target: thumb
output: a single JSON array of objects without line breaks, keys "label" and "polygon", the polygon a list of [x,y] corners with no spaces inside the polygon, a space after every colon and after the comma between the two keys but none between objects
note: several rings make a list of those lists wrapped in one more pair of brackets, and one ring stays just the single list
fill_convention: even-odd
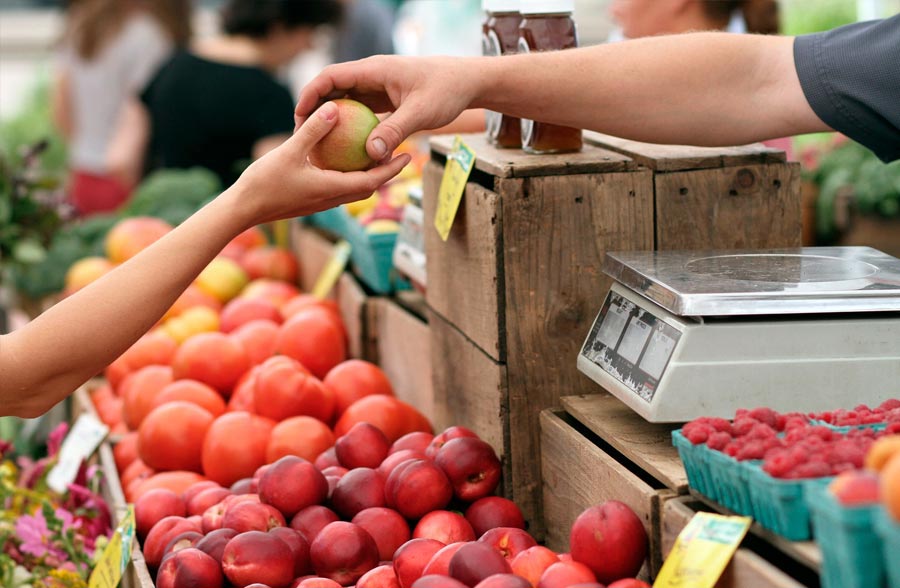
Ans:
[{"label": "thumb", "polygon": [[307,118],[291,137],[289,142],[304,155],[308,153],[310,149],[330,132],[337,122],[338,116],[338,107],[332,102],[326,102]]},{"label": "thumb", "polygon": [[404,105],[377,125],[370,134],[366,146],[368,154],[376,161],[382,161],[387,157],[411,134],[423,128],[419,122],[412,113],[416,110],[408,105]]}]

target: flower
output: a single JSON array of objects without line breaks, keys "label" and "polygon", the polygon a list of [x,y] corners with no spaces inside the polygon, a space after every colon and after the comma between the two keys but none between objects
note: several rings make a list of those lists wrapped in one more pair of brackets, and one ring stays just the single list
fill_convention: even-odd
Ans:
[{"label": "flower", "polygon": [[39,558],[43,557],[48,553],[50,532],[45,519],[39,511],[35,516],[23,515],[16,521],[16,532],[21,542],[20,547],[20,551],[34,556]]},{"label": "flower", "polygon": [[47,441],[47,449],[49,458],[57,455],[68,432],[69,428],[67,422],[61,422],[53,431],[49,433]]}]

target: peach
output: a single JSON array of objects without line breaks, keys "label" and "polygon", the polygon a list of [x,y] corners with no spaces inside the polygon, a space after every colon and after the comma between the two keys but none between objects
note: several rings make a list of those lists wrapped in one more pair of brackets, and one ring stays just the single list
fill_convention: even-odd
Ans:
[{"label": "peach", "polygon": [[555,563],[548,567],[542,575],[538,583],[538,588],[567,588],[573,584],[590,583],[595,583],[597,579],[589,567],[577,561],[570,561]]},{"label": "peach", "polygon": [[449,569],[450,576],[469,586],[473,587],[486,578],[495,574],[511,574],[511,568],[507,560],[495,549],[487,543],[477,542],[472,542],[464,545],[450,558]]},{"label": "peach", "polygon": [[466,588],[466,585],[450,576],[430,574],[431,575],[424,575],[416,580],[412,585],[412,588]]},{"label": "peach", "polygon": [[224,516],[227,508],[225,500],[211,506],[205,511],[201,517],[201,527],[203,532],[206,533],[223,528]]},{"label": "peach", "polygon": [[500,552],[506,559],[510,561],[521,552],[529,548],[537,545],[537,541],[529,534],[525,531],[521,529],[509,527],[498,527],[488,531],[478,539],[479,541],[489,544]]},{"label": "peach", "polygon": [[340,584],[331,579],[312,576],[313,577],[308,577],[299,582],[295,582],[292,588],[342,588]]},{"label": "peach", "polygon": [[229,581],[238,586],[245,586],[254,582],[262,582],[271,586],[286,586],[294,579],[294,563],[290,547],[277,536],[258,531],[250,531],[236,536],[228,542],[223,553],[222,568]]},{"label": "peach", "polygon": [[353,516],[351,522],[359,526],[368,532],[378,545],[379,559],[383,561],[390,561],[396,550],[410,539],[410,531],[408,523],[399,513],[392,509],[381,507],[373,507],[362,510]]},{"label": "peach", "polygon": [[424,455],[428,447],[434,439],[434,434],[418,431],[406,434],[399,438],[392,445],[389,454],[393,454],[402,450],[411,450],[420,452]]},{"label": "peach", "polygon": [[433,459],[444,444],[455,438],[466,437],[478,438],[477,434],[465,427],[461,426],[451,426],[433,438],[431,442],[426,449],[425,453],[428,458]]},{"label": "peach", "polygon": [[203,480],[193,484],[184,490],[182,497],[186,505],[190,502],[193,497],[205,490],[211,488],[221,488],[221,486],[216,482],[209,480]]},{"label": "peach", "polygon": [[286,543],[289,547],[293,555],[293,560],[295,564],[294,573],[295,577],[301,576],[311,571],[310,555],[309,554],[310,547],[309,543],[301,533],[288,527],[276,527],[269,530],[268,533],[277,537]]},{"label": "peach", "polygon": [[281,513],[275,508],[267,504],[244,502],[226,508],[222,523],[223,527],[233,529],[240,533],[252,531],[267,531],[274,527],[285,526],[285,520]]},{"label": "peach", "polygon": [[364,573],[379,565],[378,548],[374,540],[363,528],[348,522],[338,521],[329,524],[323,528],[312,542],[310,548],[310,556],[313,568],[316,574],[333,580],[345,586],[353,585]]},{"label": "peach", "polygon": [[318,455],[313,463],[320,471],[331,466],[339,466],[341,465],[336,456],[335,448],[331,447]]},{"label": "peach", "polygon": [[241,293],[239,297],[246,298],[264,298],[274,303],[277,307],[281,308],[290,300],[300,294],[299,289],[294,285],[283,281],[264,278],[259,278],[250,282]]},{"label": "peach", "polygon": [[304,459],[294,456],[285,456],[269,466],[259,479],[258,489],[260,498],[263,503],[272,505],[284,515],[285,519],[289,519],[304,508],[321,503],[326,497],[328,488],[325,476],[311,463]]},{"label": "peach", "polygon": [[473,541],[476,539],[474,531],[466,519],[458,513],[444,510],[435,510],[427,514],[419,520],[413,532],[413,538],[429,538],[437,540],[447,545],[452,543]]},{"label": "peach", "polygon": [[502,573],[490,576],[481,581],[475,588],[531,588],[531,584],[525,579],[512,573]]},{"label": "peach", "polygon": [[322,505],[314,505],[303,509],[296,514],[292,519],[290,523],[290,527],[300,532],[311,543],[325,526],[340,519],[336,513],[327,507]]},{"label": "peach", "polygon": [[171,490],[163,488],[157,488],[147,492],[136,502],[134,507],[137,532],[140,537],[146,537],[152,527],[159,521],[169,516],[185,517],[186,513],[185,504],[181,497]]},{"label": "peach", "polygon": [[101,277],[113,269],[116,265],[104,257],[92,256],[77,260],[66,272],[64,280],[64,290],[66,295],[73,293]]},{"label": "peach", "polygon": [[252,366],[259,365],[272,356],[275,351],[276,338],[280,325],[269,320],[251,320],[230,332],[230,336],[242,346]]},{"label": "peach", "polygon": [[528,548],[518,553],[511,561],[512,572],[524,578],[530,583],[532,587],[536,587],[544,571],[551,565],[560,561],[556,553],[543,546],[537,545]]},{"label": "peach", "polygon": [[228,496],[232,495],[232,491],[219,487],[217,488],[209,488],[194,496],[187,505],[187,511],[189,515],[203,515],[207,509],[223,500]]},{"label": "peach", "polygon": [[396,467],[405,461],[419,459],[427,459],[424,454],[421,452],[409,449],[404,449],[395,453],[389,454],[376,469],[383,474],[387,478],[393,470]]},{"label": "peach", "polygon": [[202,539],[198,540],[194,547],[211,556],[220,564],[223,556],[225,547],[230,540],[235,537],[238,533],[232,529],[224,529],[220,528],[207,533]]},{"label": "peach", "polygon": [[409,519],[417,519],[434,510],[442,509],[450,502],[453,492],[450,482],[442,470],[432,462],[424,460],[415,460],[399,465],[389,476],[385,486],[385,495],[387,506],[392,506],[405,517]]},{"label": "peach", "polygon": [[525,525],[524,519],[520,509],[514,502],[505,498],[496,496],[488,496],[479,499],[474,502],[466,509],[465,516],[474,529],[476,536],[480,536],[491,529],[498,527],[510,527],[524,529]]},{"label": "peach", "polygon": [[350,471],[338,480],[331,497],[331,503],[335,510],[345,518],[351,518],[361,511],[368,508],[384,506],[385,501],[384,490],[385,481],[383,476],[375,470],[364,467],[359,467]]},{"label": "peach", "polygon": [[879,478],[877,473],[871,471],[849,470],[841,473],[829,483],[828,489],[838,502],[845,505],[859,505],[876,503],[880,501]]},{"label": "peach", "polygon": [[653,588],[648,584],[640,580],[632,578],[624,578],[611,583],[606,588]]},{"label": "peach", "polygon": [[179,534],[189,531],[201,532],[201,527],[194,522],[183,517],[169,516],[158,521],[149,532],[142,546],[145,559],[151,568],[156,568],[160,565],[165,549],[170,541]]},{"label": "peach", "polygon": [[493,448],[485,441],[471,437],[460,437],[446,442],[435,455],[435,462],[444,472],[452,485],[454,495],[461,500],[474,501],[492,494],[499,483],[501,472],[501,464]]},{"label": "peach", "polygon": [[117,264],[126,261],[168,233],[173,227],[164,220],[152,217],[132,217],[121,220],[110,229],[105,238],[105,251],[110,261]]},{"label": "peach", "polygon": [[412,539],[404,544],[394,553],[393,566],[401,588],[411,588],[414,582],[420,578],[425,568],[437,552],[444,546],[441,542],[431,539]]},{"label": "peach", "polygon": [[258,491],[258,480],[249,477],[247,478],[243,478],[234,482],[229,488],[230,492],[237,495],[254,493]]},{"label": "peach", "polygon": [[391,564],[378,566],[367,572],[357,581],[356,588],[400,588],[396,575]]},{"label": "peach", "polygon": [[352,426],[348,432],[337,439],[335,445],[336,456],[341,465],[349,469],[361,467],[372,468],[378,467],[387,456],[390,449],[390,444],[382,431],[369,423],[359,422]]},{"label": "peach", "polygon": [[193,548],[186,548],[175,553],[162,564],[156,579],[156,588],[217,588],[223,585],[223,579],[219,564],[216,560],[199,549]]},{"label": "peach", "polygon": [[163,562],[167,556],[181,550],[195,546],[198,541],[203,538],[203,534],[195,531],[187,531],[177,535],[168,542],[163,552]]},{"label": "peach", "polygon": [[251,280],[266,278],[292,283],[297,281],[299,266],[297,258],[288,250],[272,246],[251,248],[240,257],[239,263]]},{"label": "peach", "polygon": [[349,470],[341,466],[329,466],[321,471],[322,474],[326,476],[332,476],[336,477],[340,479],[351,470]]},{"label": "peach", "polygon": [[457,542],[446,545],[436,552],[423,571],[423,576],[435,574],[449,576],[449,563],[453,555],[464,545],[468,542]]},{"label": "peach", "polygon": [[310,150],[309,161],[319,168],[340,171],[357,171],[366,169],[374,163],[366,151],[366,141],[370,133],[378,125],[379,120],[367,106],[357,101],[349,99],[338,99],[333,101],[337,109],[337,121],[331,131]]},{"label": "peach", "polygon": [[243,268],[236,262],[228,258],[219,256],[213,259],[200,273],[194,282],[199,289],[215,298],[221,302],[225,303],[236,297],[248,284],[250,280]]},{"label": "peach", "polygon": [[588,508],[577,517],[571,528],[570,535],[571,554],[574,561],[587,565],[596,576],[596,580],[601,583],[607,583],[618,579],[636,576],[641,568],[647,555],[649,547],[648,536],[640,519],[627,505],[618,501],[607,501],[599,505]]},{"label": "peach", "polygon": [[254,320],[265,320],[280,324],[282,320],[280,312],[273,302],[261,298],[236,298],[225,304],[220,315],[220,331],[230,333],[242,326]]}]

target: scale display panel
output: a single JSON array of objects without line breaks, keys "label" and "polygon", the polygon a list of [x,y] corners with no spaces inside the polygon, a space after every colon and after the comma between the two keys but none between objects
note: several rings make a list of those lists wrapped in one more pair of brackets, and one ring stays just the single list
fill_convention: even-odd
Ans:
[{"label": "scale display panel", "polygon": [[652,400],[681,335],[681,331],[612,290],[607,297],[584,345],[581,354],[620,382],[646,402]]}]

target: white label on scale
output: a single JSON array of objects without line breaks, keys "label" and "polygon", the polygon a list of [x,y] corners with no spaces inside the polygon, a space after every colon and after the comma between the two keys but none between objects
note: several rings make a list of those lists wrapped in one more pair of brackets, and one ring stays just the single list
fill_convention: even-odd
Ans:
[{"label": "white label on scale", "polygon": [[607,314],[603,321],[597,336],[597,341],[614,350],[624,329],[630,315],[629,310],[622,305],[611,305]]},{"label": "white label on scale", "polygon": [[641,370],[659,381],[663,372],[675,347],[676,341],[660,330],[655,330],[652,334],[646,350],[639,366]]},{"label": "white label on scale", "polygon": [[635,318],[629,323],[618,350],[620,356],[633,364],[637,364],[638,360],[646,342],[652,331],[651,327],[647,323]]}]

